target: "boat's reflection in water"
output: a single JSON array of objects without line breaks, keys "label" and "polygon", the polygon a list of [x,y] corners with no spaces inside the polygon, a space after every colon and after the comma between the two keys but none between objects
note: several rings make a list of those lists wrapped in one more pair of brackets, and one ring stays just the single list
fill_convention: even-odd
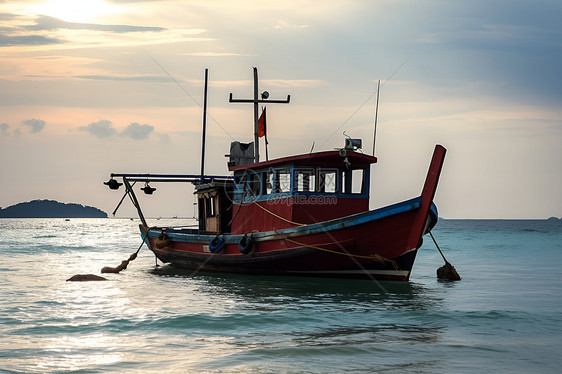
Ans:
[{"label": "boat's reflection in water", "polygon": [[[333,351],[334,357],[346,358],[349,354],[358,365],[363,364],[374,369],[389,368],[400,370],[401,365],[410,365],[438,369],[442,363],[438,360],[429,360],[425,355],[415,356],[416,345],[420,345],[420,349],[428,343],[438,342],[445,328],[444,323],[440,319],[443,301],[437,290],[432,290],[419,283],[299,277],[257,276],[226,274],[193,273],[193,271],[181,270],[166,265],[151,270],[152,276],[159,277],[178,292],[193,292],[191,305],[185,305],[186,314],[198,309],[198,323],[203,323],[209,328],[221,326],[221,335],[232,337],[229,346],[246,358],[251,352],[268,355],[274,352],[290,356],[320,349]],[[382,363],[372,355],[390,349],[405,350],[404,362]],[[212,305],[212,309],[207,309],[206,305]]]},{"label": "boat's reflection in water", "polygon": [[442,294],[428,288],[421,283],[346,279],[281,276],[263,276],[199,272],[195,273],[191,270],[176,269],[168,264],[151,269],[152,274],[162,277],[173,277],[180,283],[196,281],[198,293],[203,297],[205,293],[214,298],[218,296],[224,300],[234,299],[241,303],[252,305],[252,309],[275,310],[289,308],[316,308],[320,310],[345,311],[378,311],[385,312],[432,311],[439,309],[443,301]]},{"label": "boat's reflection in water", "polygon": [[170,265],[165,265],[152,268],[149,273],[160,276],[178,278],[186,280],[192,278],[209,286],[213,291],[242,297],[254,301],[280,297],[297,298],[311,298],[319,297],[323,299],[364,301],[387,300],[397,297],[405,301],[410,300],[423,310],[423,304],[433,308],[440,300],[437,295],[432,295],[429,289],[425,288],[422,284],[414,282],[363,280],[328,278],[316,277],[251,275],[205,272],[196,272],[192,270],[178,269]]}]

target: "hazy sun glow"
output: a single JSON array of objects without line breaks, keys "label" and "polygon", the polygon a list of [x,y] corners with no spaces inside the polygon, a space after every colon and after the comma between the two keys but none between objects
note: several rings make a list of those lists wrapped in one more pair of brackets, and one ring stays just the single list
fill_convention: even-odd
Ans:
[{"label": "hazy sun glow", "polygon": [[100,17],[107,16],[123,12],[124,8],[116,5],[110,4],[102,0],[90,0],[86,1],[66,0],[48,0],[34,6],[33,5],[33,10],[36,14],[49,16],[70,22],[90,22],[95,20]]}]

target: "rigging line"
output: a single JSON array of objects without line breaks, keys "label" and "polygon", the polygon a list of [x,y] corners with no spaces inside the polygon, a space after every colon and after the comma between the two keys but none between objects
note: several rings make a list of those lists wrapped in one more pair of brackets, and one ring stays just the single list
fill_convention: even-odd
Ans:
[{"label": "rigging line", "polygon": [[[170,74],[153,56],[149,53],[145,51],[148,55],[166,74],[173,81],[179,86],[181,90],[185,93],[201,108],[203,108],[203,106],[184,88],[181,83]],[[209,113],[207,111],[207,116],[213,120],[232,140],[235,140],[233,136]]]},{"label": "rigging line", "polygon": [[169,78],[173,80],[184,92],[200,107],[202,107],[202,105],[185,89],[178,80],[174,77],[157,61],[150,53],[146,52],[151,59],[167,74]]},{"label": "rigging line", "polygon": [[307,224],[300,223],[294,222],[283,217],[269,210],[261,205],[257,202],[255,201],[251,202],[256,205],[268,213],[277,218],[293,225],[300,226],[306,226]]},{"label": "rigging line", "polygon": [[[383,256],[376,254],[368,256],[366,255],[358,255],[349,253],[348,251],[344,252],[337,251],[308,244],[299,242],[291,239],[285,236],[284,239],[285,240],[298,245],[302,247],[310,248],[326,252],[331,253],[352,257],[368,259],[374,260],[383,263],[387,262],[392,264],[394,266],[395,270],[399,270],[395,261],[388,259]],[[326,244],[335,244],[340,247],[344,248],[340,242],[335,242]]]},{"label": "rigging line", "polygon": [[[363,108],[376,94],[378,90],[376,90],[348,117],[325,141],[320,145],[322,146],[330,140],[337,132],[355,116],[357,112]],[[383,88],[390,79],[400,71],[405,65],[414,55],[410,55],[383,83],[380,88]]]}]

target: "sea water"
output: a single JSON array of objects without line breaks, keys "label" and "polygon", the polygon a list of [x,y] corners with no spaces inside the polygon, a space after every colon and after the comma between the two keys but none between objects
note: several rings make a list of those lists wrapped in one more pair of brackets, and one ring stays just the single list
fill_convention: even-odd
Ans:
[{"label": "sea water", "polygon": [[[462,277],[461,282],[437,281],[435,272],[444,262],[430,238],[426,237],[409,282],[383,282],[266,276],[213,275],[176,270],[167,265],[156,266],[154,256],[145,247],[121,274],[105,274],[109,282],[65,282],[71,275],[88,273],[99,274],[103,266],[117,266],[141,245],[137,221],[118,219],[0,219],[0,373],[343,373],[401,372],[410,373],[538,373],[561,372],[562,362],[562,221],[441,220],[433,231],[440,248]],[[163,220],[150,223],[169,224]]]}]

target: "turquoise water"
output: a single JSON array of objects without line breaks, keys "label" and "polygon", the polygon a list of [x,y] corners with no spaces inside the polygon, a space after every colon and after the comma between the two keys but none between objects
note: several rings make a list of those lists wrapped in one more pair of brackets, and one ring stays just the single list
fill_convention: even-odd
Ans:
[{"label": "turquoise water", "polygon": [[74,219],[68,222],[58,219],[0,219],[0,373],[329,373],[354,372],[457,373],[480,372],[511,373],[558,373],[562,364],[562,221],[473,221],[441,220],[433,233],[446,256],[464,279],[458,282],[437,281],[434,271],[444,263],[429,237],[420,251],[409,283],[342,280],[195,274],[160,265],[156,268],[154,257],[145,247],[123,273],[106,275],[108,282],[65,282],[68,277],[80,273],[98,273],[103,266],[117,266],[139,247],[138,221],[106,219]]}]

